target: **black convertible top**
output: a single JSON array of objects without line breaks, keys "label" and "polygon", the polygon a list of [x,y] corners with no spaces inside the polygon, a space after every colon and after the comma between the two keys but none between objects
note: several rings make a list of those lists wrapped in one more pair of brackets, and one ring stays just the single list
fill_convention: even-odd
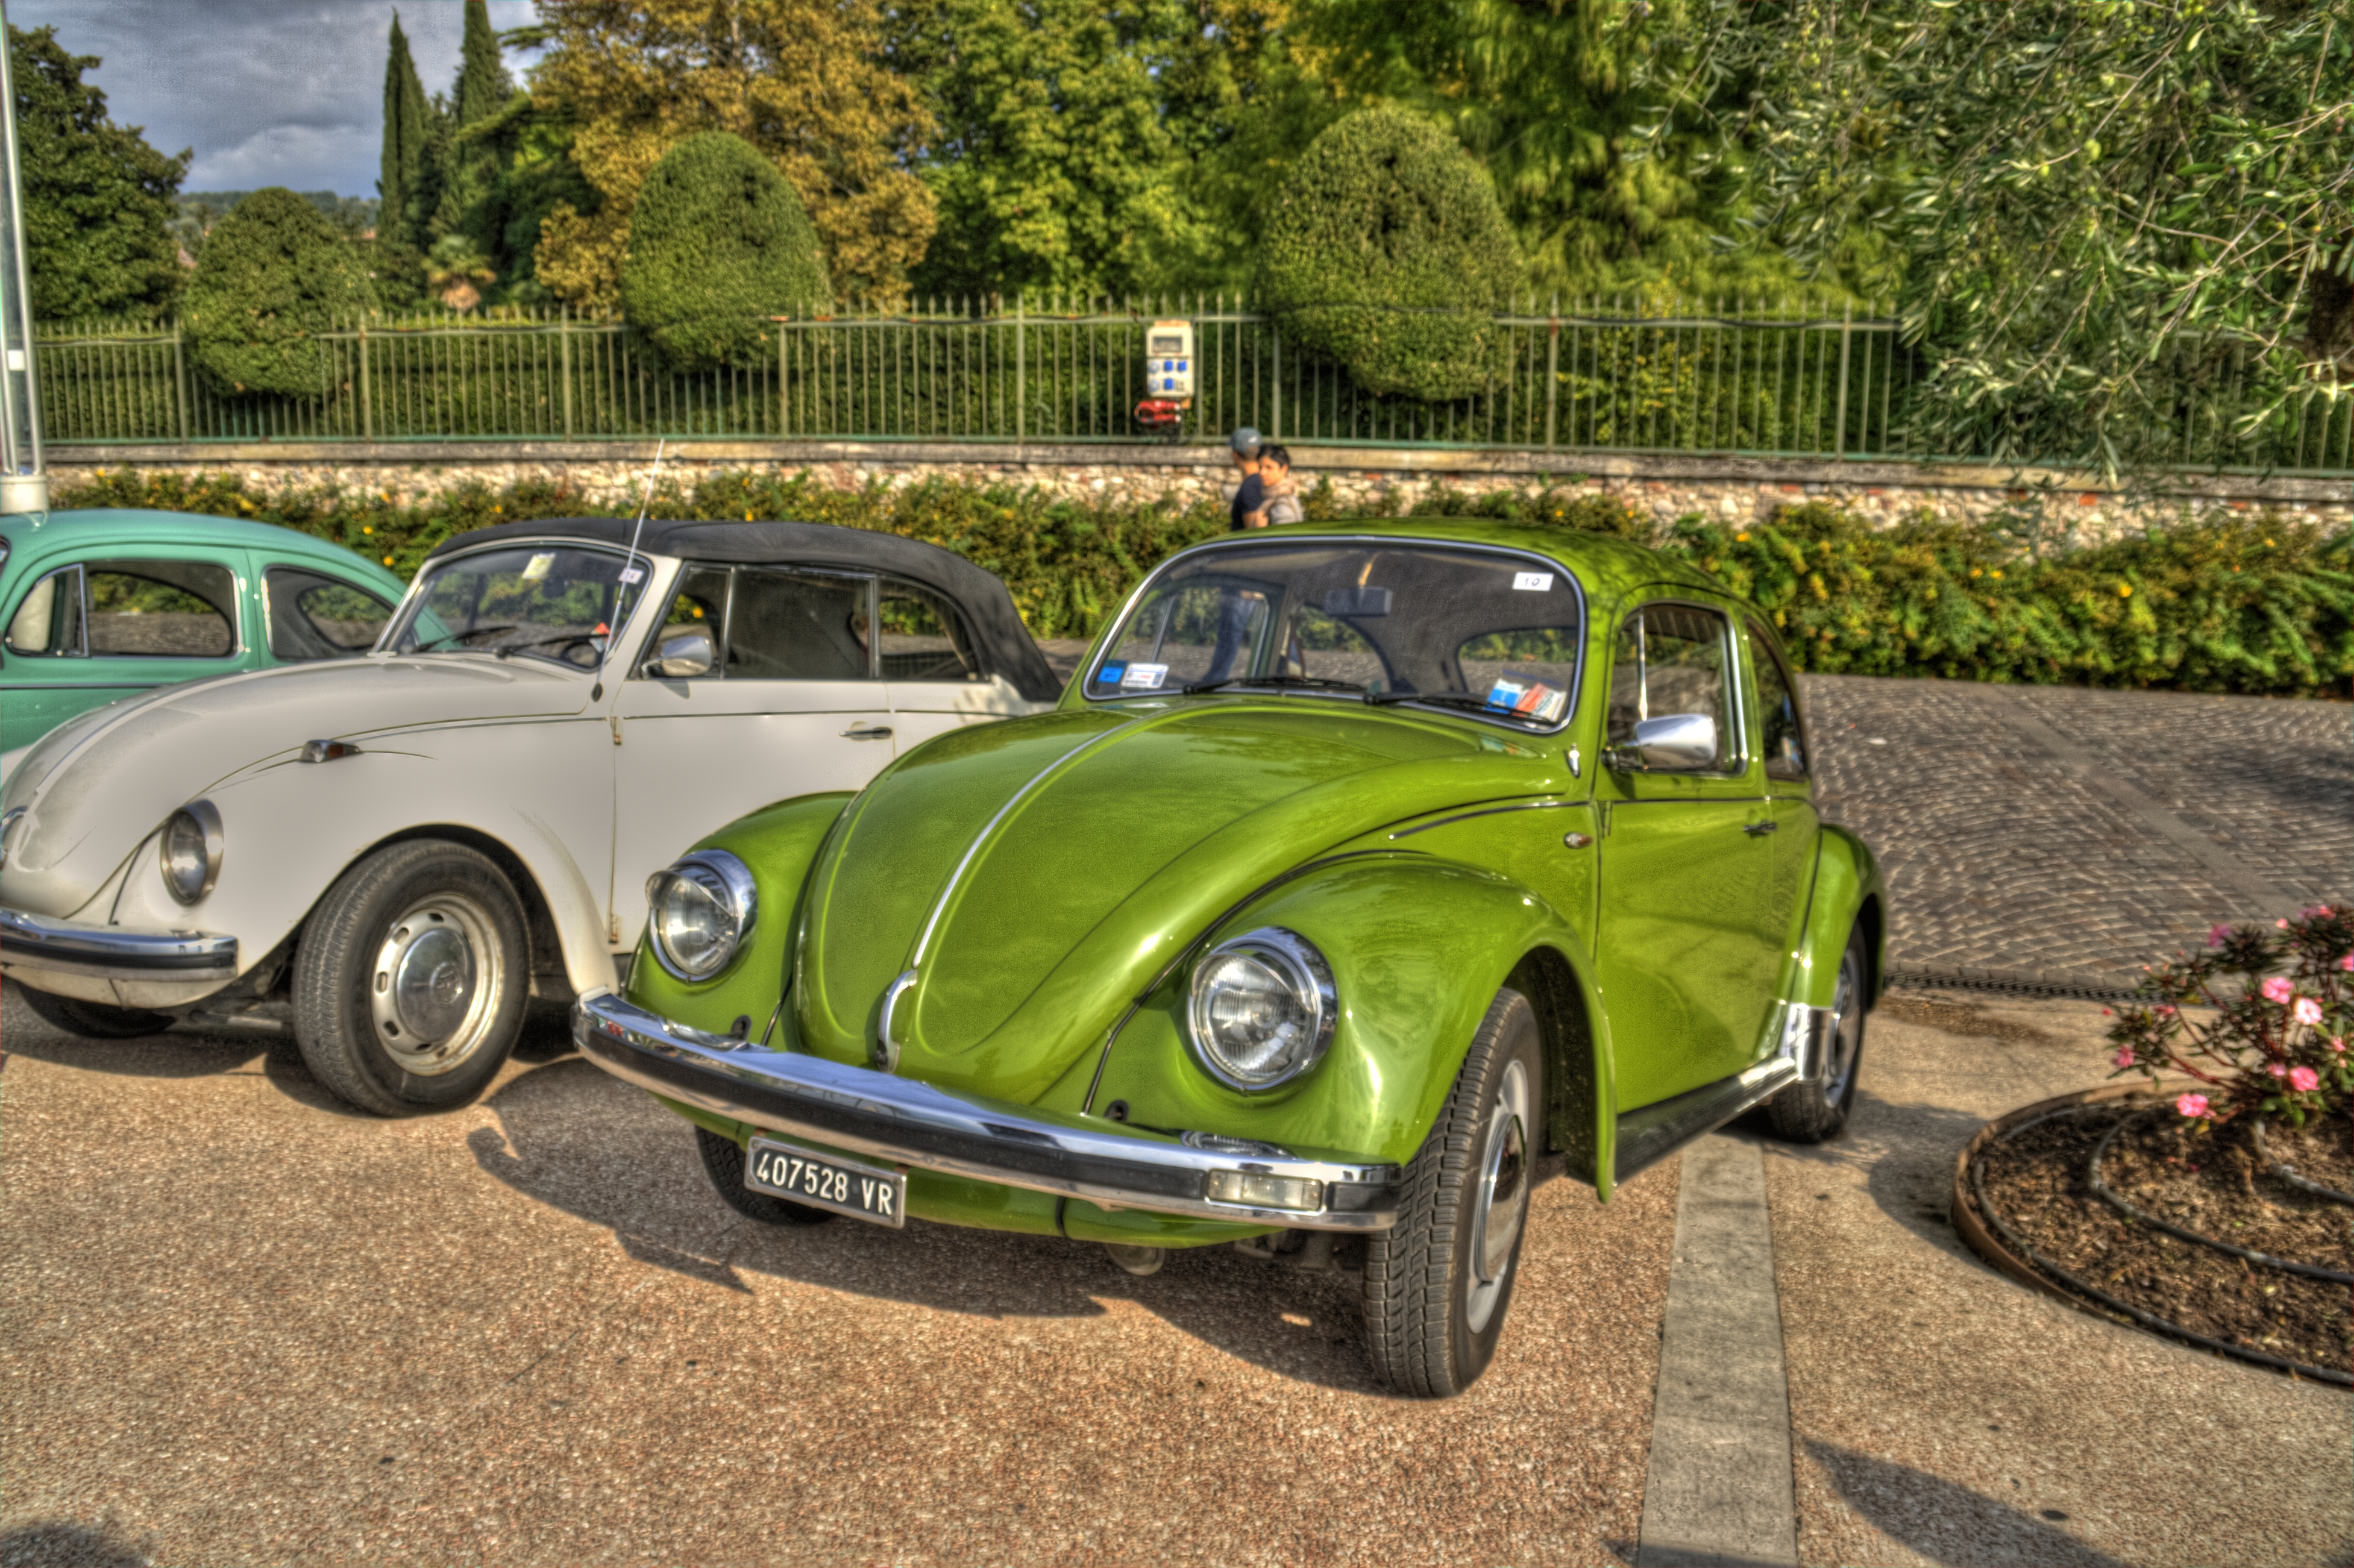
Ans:
[{"label": "black convertible top", "polygon": [[987,673],[1004,675],[1026,700],[1046,702],[1059,697],[1061,687],[1015,610],[1003,581],[953,552],[919,541],[872,530],[799,522],[646,521],[641,533],[632,518],[562,518],[504,523],[457,535],[433,548],[426,561],[481,546],[524,539],[573,538],[626,548],[636,532],[639,548],[647,553],[721,564],[815,566],[885,572],[939,592],[961,608]]}]

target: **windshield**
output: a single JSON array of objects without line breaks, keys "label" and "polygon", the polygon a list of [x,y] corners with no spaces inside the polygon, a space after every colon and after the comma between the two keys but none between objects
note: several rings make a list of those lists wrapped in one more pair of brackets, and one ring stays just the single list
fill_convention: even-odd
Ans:
[{"label": "windshield", "polygon": [[1557,567],[1535,557],[1432,544],[1304,542],[1237,544],[1193,554],[1153,579],[1091,673],[1084,691],[1092,700],[1217,687],[1289,686],[1380,702],[1424,702],[1545,729],[1566,721],[1582,639],[1581,599],[1575,582]]},{"label": "windshield", "polygon": [[539,544],[472,552],[429,566],[410,611],[387,648],[397,653],[473,652],[536,657],[582,669],[596,668],[611,630],[623,620],[652,563],[641,555],[632,569],[621,553],[554,544]]}]

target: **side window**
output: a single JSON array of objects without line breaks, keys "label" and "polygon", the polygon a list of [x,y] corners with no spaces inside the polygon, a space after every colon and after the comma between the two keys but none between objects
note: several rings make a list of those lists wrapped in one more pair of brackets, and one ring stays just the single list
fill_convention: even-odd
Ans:
[{"label": "side window", "polygon": [[1760,698],[1765,770],[1769,777],[1796,779],[1806,778],[1808,771],[1803,728],[1794,684],[1763,629],[1752,621],[1749,633]]},{"label": "side window", "polygon": [[1680,715],[1702,715],[1714,720],[1718,739],[1717,771],[1731,770],[1736,752],[1729,678],[1727,625],[1720,612],[1694,606],[1667,603],[1649,605],[1630,616],[1621,629],[1613,671],[1607,720],[1607,742],[1614,746],[1632,743],[1638,721]]},{"label": "side window", "polygon": [[38,580],[16,608],[4,637],[6,652],[27,656],[81,656],[88,652],[84,639],[82,568],[78,565],[49,572]]},{"label": "side window", "polygon": [[263,576],[270,653],[279,661],[294,662],[345,657],[366,652],[374,646],[394,609],[375,594],[325,576],[301,568],[271,567]]},{"label": "side window", "polygon": [[915,682],[961,682],[985,679],[961,620],[952,603],[929,590],[907,583],[885,579],[879,584],[880,672],[885,680]]},{"label": "side window", "polygon": [[857,681],[875,678],[871,650],[873,578],[738,567],[735,571],[733,599],[727,618],[725,670],[729,679]]},{"label": "side window", "polygon": [[158,559],[113,561],[89,565],[89,647],[93,655],[182,658],[221,658],[236,652],[235,579],[229,568],[211,564]]},{"label": "side window", "polygon": [[726,635],[732,575],[727,568],[691,565],[684,567],[677,577],[671,604],[647,653],[648,662],[663,662],[662,671],[642,666],[640,675],[684,679],[685,670],[706,664],[705,678],[723,678],[726,672],[716,655]]}]

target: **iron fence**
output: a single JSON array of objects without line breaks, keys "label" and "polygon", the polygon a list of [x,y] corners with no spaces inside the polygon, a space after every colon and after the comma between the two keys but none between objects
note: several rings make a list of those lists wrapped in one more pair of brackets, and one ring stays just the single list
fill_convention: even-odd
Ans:
[{"label": "iron fence", "polygon": [[[1502,340],[1487,386],[1471,397],[1435,403],[1365,393],[1341,366],[1286,339],[1273,318],[1220,296],[1082,302],[1049,298],[930,303],[920,308],[763,323],[768,344],[754,362],[705,373],[670,373],[620,323],[556,313],[376,319],[324,334],[320,391],[302,397],[227,395],[198,374],[178,326],[110,322],[42,326],[37,336],[48,440],[61,445],[99,443],[705,438],[1123,444],[1156,439],[1137,423],[1150,323],[1184,319],[1195,328],[1197,390],[1178,439],[1209,443],[1244,424],[1281,440],[1315,444],[1914,460],[1972,456],[1927,450],[1911,430],[1908,407],[1924,368],[1886,313],[1826,314],[1782,301],[1530,300],[1495,316]],[[2150,419],[2169,462],[2180,467],[2316,473],[2354,472],[2354,399],[2284,405],[2253,430],[2243,415],[2254,397],[2244,354],[2195,346],[2169,376],[2176,395]]]}]

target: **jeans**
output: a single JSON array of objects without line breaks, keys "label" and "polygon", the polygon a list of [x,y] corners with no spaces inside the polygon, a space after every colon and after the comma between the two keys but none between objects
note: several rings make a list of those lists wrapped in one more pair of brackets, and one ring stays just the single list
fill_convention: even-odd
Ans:
[{"label": "jeans", "polygon": [[1254,603],[1238,590],[1227,589],[1221,592],[1217,637],[1208,669],[1203,678],[1205,683],[1229,679],[1232,665],[1238,652],[1243,650],[1255,607]]}]

